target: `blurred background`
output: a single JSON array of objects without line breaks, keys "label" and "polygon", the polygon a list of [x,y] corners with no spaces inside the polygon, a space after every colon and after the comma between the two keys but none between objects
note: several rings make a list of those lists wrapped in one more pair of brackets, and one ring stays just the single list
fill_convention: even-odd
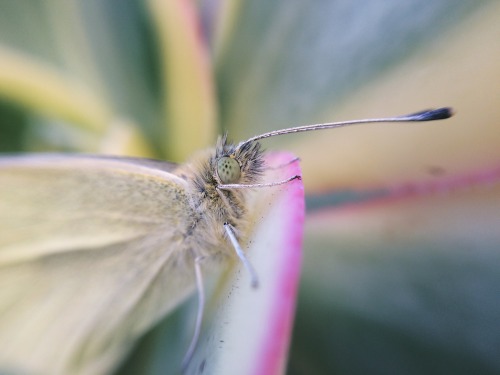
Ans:
[{"label": "blurred background", "polygon": [[[266,131],[303,124],[403,114],[431,107],[453,106],[457,116],[445,122],[416,125],[378,125],[271,139],[264,145],[269,149],[288,149],[301,157],[308,207],[303,273],[288,374],[441,374],[500,373],[500,275],[500,129],[500,44],[499,2],[491,0],[436,0],[431,2],[387,0],[359,1],[275,1],[45,0],[0,1],[0,151],[4,153],[61,151],[143,156],[182,162],[195,150],[213,145],[217,135],[226,130],[235,141]],[[175,338],[175,323],[183,313],[176,313],[148,337],[122,371],[164,373],[164,347],[155,346],[163,332]],[[185,346],[170,352],[181,357]]]}]

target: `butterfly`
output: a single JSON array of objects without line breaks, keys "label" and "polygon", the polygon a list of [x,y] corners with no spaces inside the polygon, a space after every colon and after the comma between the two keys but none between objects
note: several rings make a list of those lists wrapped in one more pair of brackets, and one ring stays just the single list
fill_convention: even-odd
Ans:
[{"label": "butterfly", "polygon": [[[283,186],[302,177],[295,175],[269,182],[263,178],[268,167],[260,141],[268,137],[373,122],[401,122],[428,121],[449,118],[452,113],[448,107],[395,117],[301,126],[265,133],[236,144],[229,142],[226,136],[220,136],[215,148],[198,153],[188,162],[180,165],[156,160],[122,157],[51,154],[8,156],[0,158],[0,373],[95,374],[107,373],[116,367],[140,336],[171,311],[197,289],[199,306],[194,335],[184,361],[185,367],[195,350],[202,322],[205,300],[202,270],[220,267],[237,257],[247,270],[253,287],[259,287],[258,270],[254,270],[241,246],[251,238],[252,216],[251,194],[258,196],[258,189]],[[271,167],[278,169],[297,161],[293,159]]]}]

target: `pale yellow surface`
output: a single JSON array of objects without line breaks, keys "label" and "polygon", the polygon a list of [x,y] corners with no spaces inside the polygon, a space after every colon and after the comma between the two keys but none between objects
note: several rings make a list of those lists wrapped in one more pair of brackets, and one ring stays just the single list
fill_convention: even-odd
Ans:
[{"label": "pale yellow surface", "polygon": [[37,110],[47,115],[56,117],[80,126],[86,130],[99,134],[105,130],[112,120],[112,112],[101,98],[82,82],[63,74],[44,63],[22,53],[0,46],[0,96]]},{"label": "pale yellow surface", "polygon": [[162,142],[166,145],[168,157],[173,161],[184,161],[196,151],[213,144],[216,135],[217,113],[213,83],[212,68],[200,27],[196,19],[196,6],[190,2],[182,1],[149,0],[149,4],[158,36],[163,75],[165,123],[169,138]]},{"label": "pale yellow surface", "polygon": [[388,124],[364,125],[346,129],[320,132],[292,141],[290,148],[301,157],[304,173],[304,182],[309,192],[316,189],[349,188],[362,188],[430,179],[429,169],[437,167],[447,175],[498,165],[500,161],[500,107],[498,103],[500,91],[500,50],[497,43],[500,39],[499,4],[495,3],[473,17],[458,25],[401,66],[391,71],[351,98],[338,110],[321,117],[326,121],[332,121],[403,114],[434,107],[451,106],[457,111],[455,117],[447,121],[419,124]]}]

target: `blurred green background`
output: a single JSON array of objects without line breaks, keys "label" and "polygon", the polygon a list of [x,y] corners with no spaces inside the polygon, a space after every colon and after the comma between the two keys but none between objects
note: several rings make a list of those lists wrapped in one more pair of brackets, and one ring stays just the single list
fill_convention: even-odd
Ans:
[{"label": "blurred green background", "polygon": [[[266,147],[290,149],[302,158],[308,202],[319,202],[309,214],[304,251],[304,268],[288,373],[293,374],[471,374],[499,374],[500,329],[497,321],[500,314],[499,195],[498,188],[500,152],[498,90],[500,86],[499,9],[497,1],[437,0],[432,2],[387,0],[361,1],[197,1],[201,21],[193,33],[207,49],[195,57],[183,52],[191,37],[175,25],[177,14],[163,14],[162,1],[98,0],[0,1],[0,152],[62,151],[142,155],[181,161],[196,148],[212,145],[217,133],[227,130],[236,141],[268,130],[315,122],[406,113],[432,106],[453,105],[458,111],[451,128],[441,124],[422,130],[357,130],[352,133],[309,135],[271,140]],[[175,327],[189,308],[173,315],[149,337],[122,371],[163,374],[169,358],[181,356],[185,346],[167,349],[153,344],[165,331],[175,343]],[[357,207],[354,201],[380,190],[392,193],[408,181],[411,192],[420,188],[425,194],[408,195],[373,206],[363,200]],[[454,176],[470,176],[457,191],[450,183]],[[444,176],[430,175],[432,167],[445,171]],[[193,82],[175,70],[185,68]],[[429,187],[441,185],[440,195]]]}]

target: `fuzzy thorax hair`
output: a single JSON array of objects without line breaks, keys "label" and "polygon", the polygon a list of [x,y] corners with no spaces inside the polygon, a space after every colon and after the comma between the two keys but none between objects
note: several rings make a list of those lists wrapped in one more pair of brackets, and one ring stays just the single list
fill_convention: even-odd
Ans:
[{"label": "fuzzy thorax hair", "polygon": [[[221,243],[220,239],[225,237],[223,225],[227,223],[234,227],[237,236],[243,243],[248,234],[246,229],[247,199],[252,189],[217,189],[221,182],[217,176],[217,162],[225,156],[236,160],[240,166],[241,174],[237,184],[255,184],[261,182],[264,170],[264,155],[261,146],[258,142],[254,142],[241,145],[236,145],[227,141],[227,135],[219,136],[215,149],[209,149],[198,153],[187,163],[180,167],[178,173],[187,181],[192,199],[192,205],[197,217],[193,219],[193,224],[189,231],[195,238],[197,231],[214,234],[207,239],[208,245],[218,246],[222,243],[227,243],[226,239]],[[231,249],[231,257],[235,251]]]}]

